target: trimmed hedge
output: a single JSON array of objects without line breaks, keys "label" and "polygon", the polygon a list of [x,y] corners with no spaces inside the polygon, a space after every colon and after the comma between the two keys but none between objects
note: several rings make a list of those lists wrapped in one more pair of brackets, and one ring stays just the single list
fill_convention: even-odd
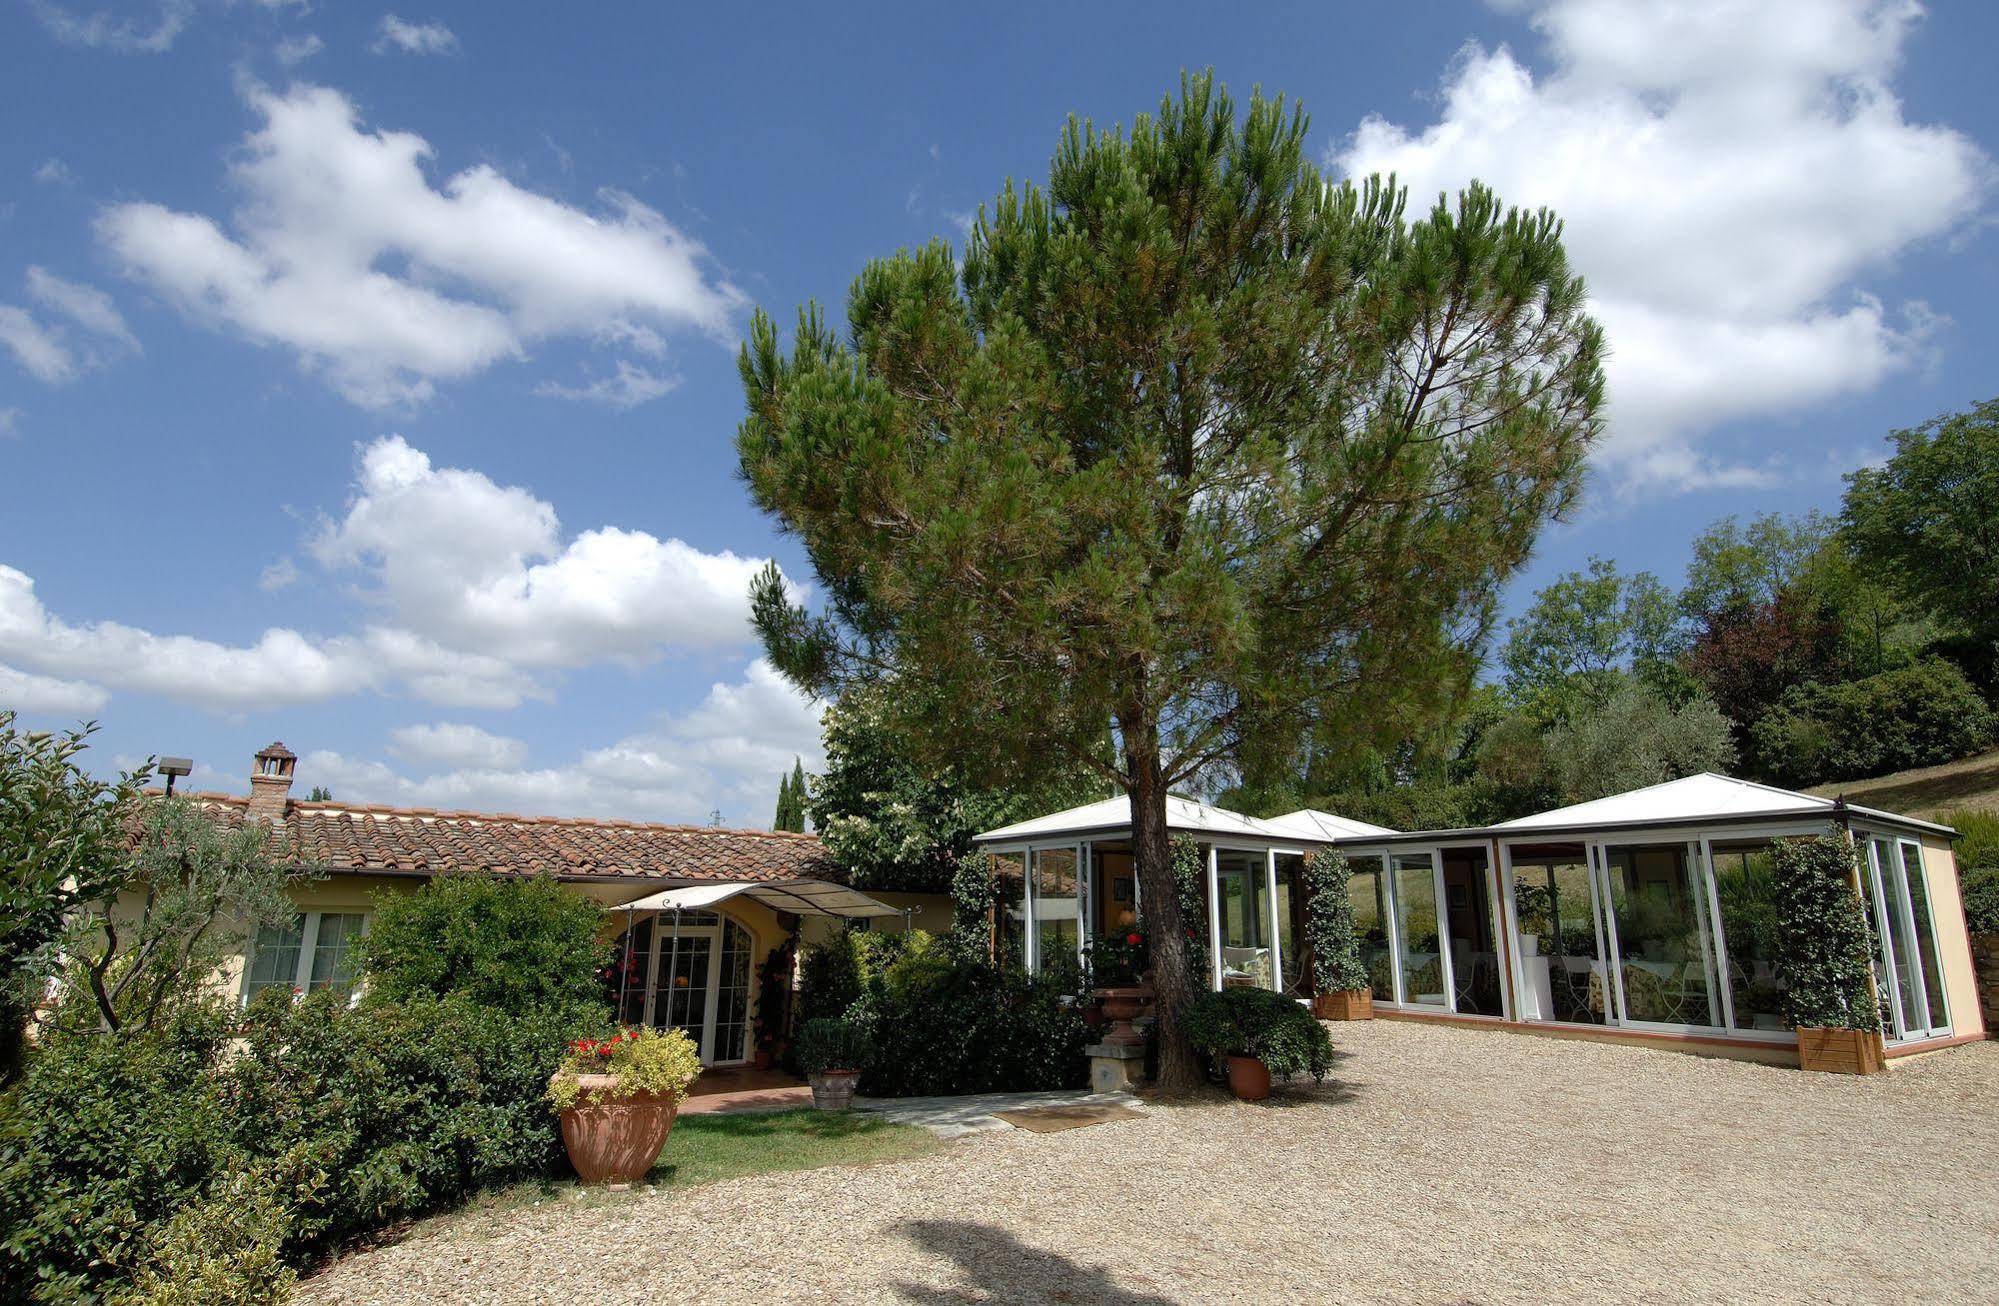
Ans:
[{"label": "trimmed hedge", "polygon": [[1062,1001],[1058,985],[1008,969],[952,962],[935,951],[908,956],[888,968],[882,979],[848,1010],[847,1017],[867,1032],[876,1052],[860,1080],[863,1093],[881,1096],[913,1096],[1080,1088],[1088,1083],[1087,1028],[1075,1009]]},{"label": "trimmed hedge", "polygon": [[1839,836],[1780,839],[1774,845],[1773,899],[1776,919],[1776,970],[1786,980],[1785,1013],[1792,1026],[1854,1029],[1871,1032],[1881,1029],[1881,1013],[1871,991],[1872,941],[1857,887],[1858,864],[1853,846]]},{"label": "trimmed hedge", "polygon": [[1306,942],[1311,951],[1314,993],[1324,994],[1370,988],[1370,978],[1360,958],[1349,889],[1351,871],[1345,856],[1336,849],[1321,849],[1306,859],[1304,881]]}]

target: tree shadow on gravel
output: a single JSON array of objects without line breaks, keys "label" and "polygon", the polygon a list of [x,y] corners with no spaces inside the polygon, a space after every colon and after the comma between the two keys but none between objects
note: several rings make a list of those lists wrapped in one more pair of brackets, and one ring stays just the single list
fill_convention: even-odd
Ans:
[{"label": "tree shadow on gravel", "polygon": [[904,1300],[919,1302],[1047,1301],[1107,1304],[1111,1306],[1174,1306],[1175,1298],[1131,1291],[1117,1285],[1103,1269],[1083,1265],[1050,1251],[1026,1245],[1002,1229],[967,1221],[922,1220],[905,1222],[894,1227],[922,1248],[953,1260],[969,1282],[944,1289],[902,1281],[893,1285]]}]

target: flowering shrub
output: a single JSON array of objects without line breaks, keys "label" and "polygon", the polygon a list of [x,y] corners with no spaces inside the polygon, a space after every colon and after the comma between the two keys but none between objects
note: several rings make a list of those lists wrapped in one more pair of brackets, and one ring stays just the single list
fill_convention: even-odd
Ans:
[{"label": "flowering shrub", "polygon": [[1144,931],[1131,927],[1093,939],[1089,947],[1090,983],[1100,987],[1118,987],[1135,985],[1143,981],[1150,963]]},{"label": "flowering shrub", "polygon": [[627,1098],[650,1092],[664,1096],[678,1104],[701,1069],[697,1047],[685,1033],[675,1028],[664,1032],[649,1027],[625,1028],[605,1039],[577,1039],[552,1078],[546,1095],[557,1111],[576,1106],[584,1094],[579,1075],[609,1075],[615,1080],[611,1090],[590,1089],[589,1102]]}]

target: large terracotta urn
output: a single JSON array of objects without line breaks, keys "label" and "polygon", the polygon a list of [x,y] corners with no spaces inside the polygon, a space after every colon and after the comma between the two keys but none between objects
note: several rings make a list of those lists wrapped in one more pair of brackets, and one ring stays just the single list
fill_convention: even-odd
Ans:
[{"label": "large terracotta urn", "polygon": [[824,1111],[845,1111],[851,1109],[861,1071],[848,1069],[829,1069],[808,1075],[815,1108]]},{"label": "large terracotta urn", "polygon": [[1110,1024],[1101,1041],[1109,1044],[1136,1046],[1144,1044],[1144,1035],[1137,1030],[1135,1022],[1149,1012],[1154,996],[1152,987],[1143,985],[1101,988],[1094,991],[1094,996],[1101,1001],[1104,1016]]},{"label": "large terracotta urn", "polygon": [[1228,1081],[1232,1093],[1241,1101],[1262,1101],[1270,1096],[1272,1089],[1272,1075],[1267,1065],[1256,1057],[1229,1055],[1227,1059]]},{"label": "large terracotta urn", "polygon": [[578,1074],[579,1096],[575,1105],[559,1111],[561,1134],[572,1165],[582,1182],[622,1188],[643,1178],[654,1165],[677,1117],[678,1101],[672,1096],[649,1092],[615,1097],[616,1077],[604,1074]]}]

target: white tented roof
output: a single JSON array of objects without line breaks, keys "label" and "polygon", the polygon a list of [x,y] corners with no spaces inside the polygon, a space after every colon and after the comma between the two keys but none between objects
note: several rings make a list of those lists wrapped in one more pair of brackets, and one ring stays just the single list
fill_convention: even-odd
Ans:
[{"label": "white tented roof", "polygon": [[698,884],[656,892],[633,901],[605,907],[606,912],[660,912],[678,910],[704,910],[735,896],[746,896],[776,910],[795,914],[861,918],[903,915],[902,911],[847,887],[824,880],[799,879],[787,881],[758,881]]},{"label": "white tented roof", "polygon": [[[1643,824],[1706,823],[1730,817],[1777,817],[1791,815],[1807,819],[1825,819],[1837,809],[1834,800],[1710,773],[1701,774],[1498,823],[1490,829],[1506,832]],[[1870,816],[1942,830],[1946,827],[1849,804],[1846,811],[1861,818]]]},{"label": "white tented roof", "polygon": [[[975,836],[978,843],[1019,843],[1059,839],[1065,836],[1129,831],[1131,823],[1129,796],[1119,796],[999,828]],[[1177,796],[1167,797],[1167,824],[1171,832],[1201,835],[1239,835],[1267,842],[1301,837],[1266,822]]]},{"label": "white tented roof", "polygon": [[1296,838],[1318,841],[1332,841],[1391,835],[1398,833],[1390,828],[1339,816],[1335,814],[1314,809],[1300,810],[1264,820],[1264,824],[1278,829]]}]

